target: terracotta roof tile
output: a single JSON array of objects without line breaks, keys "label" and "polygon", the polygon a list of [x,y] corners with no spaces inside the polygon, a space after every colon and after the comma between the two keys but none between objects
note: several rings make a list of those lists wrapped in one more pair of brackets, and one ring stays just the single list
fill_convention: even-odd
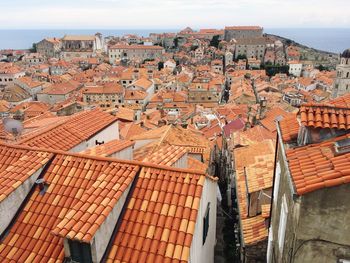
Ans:
[{"label": "terracotta roof tile", "polygon": [[[146,258],[152,262],[157,258],[162,261],[179,259],[188,260],[189,251],[199,208],[199,200],[201,196],[206,175],[187,170],[182,170],[132,161],[122,161],[109,158],[91,156],[73,153],[67,153],[55,150],[46,151],[42,150],[32,150],[28,147],[15,145],[14,146],[0,145],[0,173],[4,172],[9,167],[17,162],[21,162],[21,156],[29,156],[27,161],[40,157],[33,165],[46,163],[46,158],[52,157],[52,161],[43,175],[44,180],[48,187],[44,194],[40,193],[38,186],[34,186],[34,190],[24,204],[23,208],[4,238],[0,247],[0,262],[8,260],[23,262],[27,261],[36,262],[64,261],[63,237],[51,234],[52,232],[87,242],[93,238],[94,234],[117,201],[121,194],[130,184],[139,168],[143,166],[128,204],[121,224],[108,255],[108,260],[113,262],[134,260],[139,261]],[[176,185],[181,185],[180,194],[175,193]],[[27,168],[27,163],[17,169]],[[173,183],[173,189],[167,186]],[[34,154],[28,154],[31,150]]]},{"label": "terracotta roof tile", "polygon": [[299,112],[302,124],[309,127],[320,128],[325,128],[346,129],[350,129],[350,113],[350,108],[341,108],[320,104],[305,104],[300,107]]},{"label": "terracotta roof tile", "polygon": [[86,140],[98,132],[102,129],[116,121],[116,117],[97,109],[94,110],[82,112],[65,119],[57,124],[54,123],[47,128],[32,132],[23,136],[23,137],[19,142],[19,144],[35,147],[39,147],[48,149],[69,150],[83,141]]},{"label": "terracotta roof tile", "polygon": [[[131,218],[124,217],[122,221],[132,229],[139,228],[142,230],[136,235],[137,239],[144,237],[143,242],[131,242],[131,236],[128,236],[124,244],[121,238],[126,232],[121,227],[115,239],[110,253],[109,253],[107,262],[122,262],[127,261],[128,255],[125,246],[133,250],[141,250],[145,253],[136,254],[135,259],[138,263],[144,258],[158,258],[162,263],[166,260],[182,259],[188,262],[189,251],[194,230],[195,221],[191,221],[188,216],[190,212],[195,211],[197,212],[199,208],[197,202],[193,202],[193,196],[189,195],[189,191],[184,191],[181,196],[185,197],[183,202],[176,201],[170,205],[168,197],[172,200],[175,195],[175,185],[178,184],[183,189],[189,189],[190,185],[202,193],[203,183],[202,176],[197,174],[173,173],[164,171],[160,173],[157,169],[147,168],[143,168],[132,196],[136,203],[139,199],[138,205],[128,207],[125,214],[134,214],[135,218],[141,219],[138,224]],[[157,188],[157,182],[161,183],[165,181],[169,183],[174,182],[174,188]],[[139,195],[142,188],[149,192],[148,197]],[[155,218],[154,222],[146,223],[148,217]],[[156,203],[156,205],[150,209],[150,203]],[[145,213],[143,208],[148,202],[148,205]],[[185,212],[184,207],[190,209]],[[150,239],[153,239],[150,245]],[[177,213],[180,218],[177,218]],[[186,242],[186,235],[188,238]]]},{"label": "terracotta roof tile", "polygon": [[348,169],[350,158],[350,154],[346,153],[339,155],[334,155],[334,142],[343,139],[350,138],[349,134],[344,136],[336,137],[323,142],[287,150],[286,153],[292,178],[298,194],[301,195],[324,188],[336,186],[342,184],[349,183],[350,173],[350,169]]},{"label": "terracotta roof tile", "polygon": [[136,142],[125,140],[112,140],[108,142],[101,145],[96,146],[92,148],[86,149],[86,150],[81,152],[81,153],[90,155],[101,156],[107,156],[107,157],[111,155],[127,148],[134,145],[135,143]]}]

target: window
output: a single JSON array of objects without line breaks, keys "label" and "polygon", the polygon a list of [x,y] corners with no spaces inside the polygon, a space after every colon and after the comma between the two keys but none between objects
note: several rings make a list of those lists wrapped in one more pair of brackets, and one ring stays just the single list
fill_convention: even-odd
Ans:
[{"label": "window", "polygon": [[282,253],[284,244],[285,235],[287,219],[288,212],[286,199],[285,195],[283,195],[280,213],[279,227],[278,230],[278,241],[279,249],[280,253]]},{"label": "window", "polygon": [[209,226],[210,207],[210,203],[208,203],[204,218],[203,219],[203,245],[204,245],[208,234]]}]

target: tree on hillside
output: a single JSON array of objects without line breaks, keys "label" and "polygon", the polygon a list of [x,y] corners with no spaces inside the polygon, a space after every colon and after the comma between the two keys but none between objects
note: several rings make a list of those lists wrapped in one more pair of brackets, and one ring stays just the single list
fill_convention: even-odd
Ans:
[{"label": "tree on hillside", "polygon": [[219,41],[220,36],[218,35],[214,35],[216,36],[213,36],[212,40],[210,42],[210,46],[212,46],[218,48],[220,40]]}]

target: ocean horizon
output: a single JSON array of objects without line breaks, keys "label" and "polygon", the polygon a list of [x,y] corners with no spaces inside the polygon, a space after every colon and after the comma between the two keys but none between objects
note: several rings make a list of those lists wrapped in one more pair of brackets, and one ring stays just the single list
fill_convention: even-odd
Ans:
[{"label": "ocean horizon", "polygon": [[[1,37],[0,44],[0,50],[5,49],[27,49],[31,47],[33,43],[37,43],[46,37],[62,37],[66,34],[93,34],[99,31],[104,37],[109,36],[121,36],[125,34],[136,34],[142,36],[147,36],[151,33],[174,32],[178,32],[182,29],[1,29],[0,32]],[[287,38],[304,45],[321,50],[330,52],[339,53],[350,47],[350,28],[264,28],[264,33],[275,34]]]}]

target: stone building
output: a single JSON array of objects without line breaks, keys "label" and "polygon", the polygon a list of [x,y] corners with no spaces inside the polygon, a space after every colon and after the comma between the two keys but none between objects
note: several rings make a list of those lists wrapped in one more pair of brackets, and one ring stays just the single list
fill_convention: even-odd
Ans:
[{"label": "stone building", "polygon": [[62,47],[61,58],[66,60],[70,60],[74,58],[90,58],[96,55],[96,51],[103,51],[103,39],[101,34],[97,33],[94,35],[65,35],[62,39]]},{"label": "stone building", "polygon": [[251,38],[262,37],[263,32],[263,28],[259,26],[228,26],[230,27],[225,27],[224,34],[224,39],[225,41],[229,41],[233,39],[247,38]]},{"label": "stone building", "polygon": [[45,38],[36,44],[36,51],[47,58],[51,58],[53,57],[58,58],[61,50],[61,43],[60,39],[56,38]]},{"label": "stone building", "polygon": [[266,47],[267,42],[265,38],[263,37],[253,37],[249,38],[242,38],[237,40],[236,44],[235,55],[236,60],[238,56],[245,56],[248,58],[255,58],[261,60],[265,59],[264,58]]},{"label": "stone building", "polygon": [[88,104],[98,105],[102,108],[113,108],[118,106],[116,105],[120,105],[123,103],[124,99],[124,88],[118,83],[107,83],[102,86],[93,86],[84,88],[82,92],[83,96],[83,102],[87,103]]},{"label": "stone building", "polygon": [[[296,263],[309,262],[348,262],[350,258],[349,212],[350,206],[349,200],[350,184],[348,166],[349,168],[349,129],[344,127],[344,120],[349,118],[349,108],[338,111],[339,107],[344,107],[344,103],[348,105],[348,99],[342,98],[341,100],[328,102],[330,106],[322,104],[309,104],[301,106],[298,116],[299,122],[296,116],[288,117],[279,121],[277,126],[278,140],[271,208],[272,216],[269,231],[269,237],[267,255],[267,262],[292,262]],[[330,129],[330,120],[332,120],[332,129]],[[347,122],[345,120],[345,127],[349,127]]]},{"label": "stone building", "polygon": [[336,69],[337,73],[333,88],[333,92],[332,96],[335,98],[339,96],[341,96],[349,92],[350,90],[350,49],[348,49],[343,52],[341,56],[340,63],[337,67]]},{"label": "stone building", "polygon": [[140,60],[142,61],[148,59],[160,59],[165,52],[164,48],[160,46],[154,46],[134,45],[116,45],[108,47],[108,51],[109,63],[113,65],[116,61],[124,59],[127,60]]}]

